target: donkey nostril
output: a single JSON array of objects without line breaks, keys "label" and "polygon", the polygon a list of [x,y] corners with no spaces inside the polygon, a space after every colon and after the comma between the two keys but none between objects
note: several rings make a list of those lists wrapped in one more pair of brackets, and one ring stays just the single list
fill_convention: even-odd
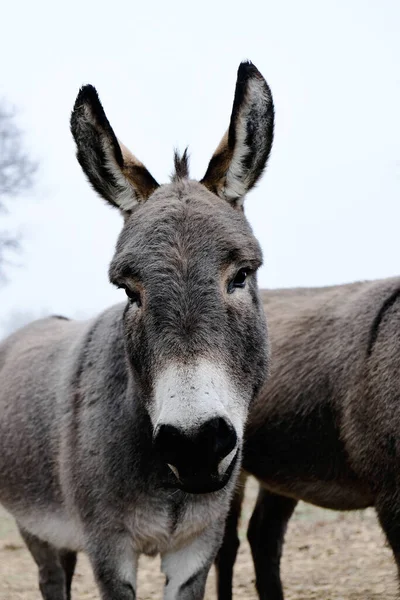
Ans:
[{"label": "donkey nostril", "polygon": [[222,417],[213,419],[209,423],[209,431],[213,429],[213,451],[215,456],[220,460],[229,454],[235,447],[237,443],[237,436],[233,426]]},{"label": "donkey nostril", "polygon": [[169,424],[161,424],[155,432],[154,441],[154,447],[162,462],[166,464],[179,482],[183,481],[188,477],[193,477],[205,472],[214,473],[217,467],[225,457],[233,451],[237,443],[237,435],[231,423],[220,417],[215,417],[202,424],[195,432],[186,432],[182,429]]},{"label": "donkey nostril", "polygon": [[186,439],[183,433],[177,428],[171,425],[163,424],[157,430],[154,439],[154,447],[166,463],[175,466],[179,457],[185,449],[185,445]]}]

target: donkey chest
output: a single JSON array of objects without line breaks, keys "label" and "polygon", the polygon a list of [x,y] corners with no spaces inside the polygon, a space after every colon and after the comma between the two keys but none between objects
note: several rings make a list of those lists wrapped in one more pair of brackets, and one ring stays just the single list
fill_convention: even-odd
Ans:
[{"label": "donkey chest", "polygon": [[150,556],[176,550],[188,543],[197,536],[211,524],[216,515],[216,508],[209,502],[198,503],[188,500],[181,502],[165,502],[158,500],[147,498],[137,503],[126,519],[126,525],[136,551]]}]

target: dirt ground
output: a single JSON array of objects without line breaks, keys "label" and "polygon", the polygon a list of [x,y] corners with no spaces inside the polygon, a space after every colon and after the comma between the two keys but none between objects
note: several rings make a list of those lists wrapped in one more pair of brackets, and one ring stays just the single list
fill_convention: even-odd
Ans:
[{"label": "dirt ground", "polygon": [[[282,569],[286,600],[393,600],[398,598],[395,566],[372,509],[350,513],[338,513],[300,504],[289,526],[285,546]],[[36,567],[24,546],[12,519],[0,507],[0,600],[40,600],[37,584]],[[247,489],[241,529],[242,542],[236,566],[234,588],[236,600],[257,600],[254,587],[254,574],[248,545],[245,538],[246,524],[254,501],[256,489],[255,483],[251,482]],[[138,587],[138,600],[162,599],[162,577],[159,573],[159,560],[144,558],[140,561]],[[97,600],[98,596],[86,557],[80,556],[73,586],[73,600]],[[214,573],[211,572],[207,587],[206,600],[216,599]]]}]

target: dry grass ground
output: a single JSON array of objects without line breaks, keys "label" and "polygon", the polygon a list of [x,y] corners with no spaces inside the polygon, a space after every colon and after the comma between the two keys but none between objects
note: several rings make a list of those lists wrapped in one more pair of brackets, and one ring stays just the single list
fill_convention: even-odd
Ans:
[{"label": "dry grass ground", "polygon": [[[287,535],[282,568],[287,600],[397,600],[396,571],[390,551],[387,547],[373,510],[350,513],[336,513],[300,504],[290,524]],[[0,507],[0,600],[40,600],[37,584],[36,568],[21,540],[12,519]],[[255,483],[248,486],[241,530],[242,543],[236,567],[235,580],[235,600],[257,600],[254,588],[254,576],[249,548],[245,539],[246,522],[250,514],[255,495]],[[139,600],[161,599],[162,578],[159,574],[159,560],[143,558],[140,564],[138,595]],[[73,595],[74,600],[97,600],[98,596],[86,557],[80,556],[74,582]],[[206,600],[215,600],[215,574],[211,572],[207,589]]]}]

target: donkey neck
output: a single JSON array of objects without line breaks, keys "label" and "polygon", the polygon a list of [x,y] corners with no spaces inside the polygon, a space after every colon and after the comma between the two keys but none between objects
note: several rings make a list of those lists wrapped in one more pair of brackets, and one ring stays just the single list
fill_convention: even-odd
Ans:
[{"label": "donkey neck", "polygon": [[[125,346],[123,320],[125,305],[119,304],[108,309],[87,326],[77,353],[73,375],[70,379],[72,410],[68,412],[72,416],[71,431],[76,431],[81,427],[87,443],[103,443],[113,447],[114,452],[120,456],[125,465],[121,465],[121,474],[126,467],[126,477],[133,469],[146,480],[150,472],[154,475],[160,471],[168,476],[168,468],[158,459],[153,449],[152,430],[151,422],[145,406],[145,393],[137,381],[129,364]],[[115,429],[117,422],[120,435],[115,439]],[[123,453],[119,446],[125,447]]]}]

